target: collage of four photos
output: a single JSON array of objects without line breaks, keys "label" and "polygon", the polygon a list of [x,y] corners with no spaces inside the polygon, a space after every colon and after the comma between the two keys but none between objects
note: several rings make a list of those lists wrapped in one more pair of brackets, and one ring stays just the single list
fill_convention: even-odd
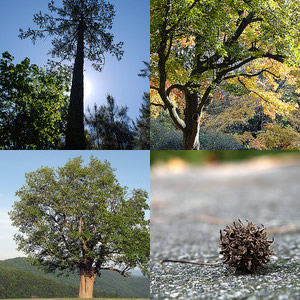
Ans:
[{"label": "collage of four photos", "polygon": [[300,153],[300,0],[0,0],[0,11],[0,207],[0,299],[157,299],[250,299],[300,299]]}]

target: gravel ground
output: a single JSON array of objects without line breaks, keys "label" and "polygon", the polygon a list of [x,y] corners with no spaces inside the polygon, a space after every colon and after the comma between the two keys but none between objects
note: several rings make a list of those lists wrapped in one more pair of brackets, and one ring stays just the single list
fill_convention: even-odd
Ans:
[{"label": "gravel ground", "polygon": [[[222,165],[213,167],[191,168],[185,167],[174,172],[163,167],[152,169],[151,180],[151,291],[152,299],[289,299],[300,299],[300,226],[299,217],[300,209],[299,194],[300,162],[281,163],[260,159],[249,163],[231,164]],[[210,262],[220,261],[221,257],[218,249],[219,231],[238,218],[242,220],[248,219],[258,225],[263,224],[270,230],[269,236],[274,238],[274,242],[271,247],[274,253],[269,264],[262,268],[254,275],[235,275],[233,269],[227,269],[224,265],[208,266],[200,266],[170,263],[160,264],[161,259],[179,259]]]}]

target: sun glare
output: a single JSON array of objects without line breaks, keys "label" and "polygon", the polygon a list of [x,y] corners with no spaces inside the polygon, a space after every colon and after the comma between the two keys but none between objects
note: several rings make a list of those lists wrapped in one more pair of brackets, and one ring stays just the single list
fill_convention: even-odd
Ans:
[{"label": "sun glare", "polygon": [[85,99],[90,98],[93,92],[93,86],[91,80],[87,77],[85,77],[84,80],[84,95]]}]

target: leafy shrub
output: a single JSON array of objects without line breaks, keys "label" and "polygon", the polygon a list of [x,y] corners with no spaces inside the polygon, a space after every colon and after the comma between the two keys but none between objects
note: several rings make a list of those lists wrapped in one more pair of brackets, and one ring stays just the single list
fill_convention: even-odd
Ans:
[{"label": "leafy shrub", "polygon": [[200,146],[201,150],[245,150],[247,149],[240,144],[239,144],[234,137],[228,134],[218,133],[213,133],[208,131],[200,130],[200,136],[199,134],[200,142]]},{"label": "leafy shrub", "polygon": [[[150,136],[151,146],[151,150],[182,150],[182,145],[183,133],[177,129],[168,115],[163,112],[162,111],[156,119],[151,119]],[[239,144],[234,137],[228,134],[218,133],[214,133],[202,129],[199,136],[200,140],[200,150],[245,150],[246,148]]]},{"label": "leafy shrub", "polygon": [[181,131],[177,129],[168,116],[164,113],[160,113],[160,115],[155,119],[151,119],[150,124],[150,140],[151,150],[182,150],[182,141],[183,135]]}]

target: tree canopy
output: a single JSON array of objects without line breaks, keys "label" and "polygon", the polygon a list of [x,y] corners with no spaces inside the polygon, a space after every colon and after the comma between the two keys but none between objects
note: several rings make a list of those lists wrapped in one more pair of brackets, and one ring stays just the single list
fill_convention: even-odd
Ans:
[{"label": "tree canopy", "polygon": [[18,64],[13,63],[14,57],[6,51],[0,60],[0,145],[0,149],[56,149],[61,141],[64,132],[68,101],[68,94],[70,86],[70,71],[66,66],[55,67],[48,65],[44,68],[39,67],[34,64],[30,64],[29,58],[26,58]]},{"label": "tree canopy", "polygon": [[85,32],[84,38],[84,49],[85,57],[94,63],[92,65],[96,70],[101,71],[105,63],[105,59],[104,54],[107,52],[117,57],[117,59],[121,59],[123,52],[122,48],[123,42],[113,44],[114,35],[108,31],[112,28],[113,19],[115,15],[114,6],[107,1],[101,0],[64,0],[61,8],[55,6],[55,1],[51,0],[47,6],[51,14],[43,14],[40,12],[34,15],[33,20],[41,29],[33,29],[29,27],[26,31],[20,29],[19,38],[24,39],[30,37],[34,44],[38,38],[45,38],[48,36],[54,36],[52,43],[53,48],[48,53],[53,57],[58,57],[64,60],[72,61],[76,55],[79,31],[79,24],[81,24]]},{"label": "tree canopy", "polygon": [[[139,116],[134,123],[135,137],[136,144],[138,149],[150,149],[150,94],[149,92],[145,92],[143,96],[143,99],[141,107],[139,110],[140,111],[140,115]],[[145,68],[140,70],[139,77],[146,78],[150,81],[150,63],[148,62],[143,61]]]},{"label": "tree canopy", "polygon": [[119,107],[116,102],[112,95],[108,94],[106,98],[107,102],[99,107],[94,103],[93,110],[88,106],[88,113],[85,118],[88,130],[88,134],[90,138],[91,148],[102,149],[111,149],[128,150],[133,148],[134,137],[132,129],[129,124],[130,119],[127,114],[128,110],[128,106],[124,106]]},{"label": "tree canopy", "polygon": [[135,139],[138,149],[146,149],[144,150],[150,149],[150,93],[145,92],[143,96],[143,100],[140,110],[139,108],[140,114],[140,115],[136,120],[136,122],[134,122],[135,135]]},{"label": "tree canopy", "polygon": [[10,214],[13,225],[19,228],[19,233],[14,236],[19,249],[26,253],[33,263],[39,265],[49,272],[71,270],[79,270],[80,276],[79,298],[92,298],[94,279],[104,270],[114,270],[125,276],[131,268],[139,267],[144,273],[148,274],[148,263],[150,251],[149,220],[145,220],[145,212],[149,207],[146,202],[147,194],[145,190],[135,189],[129,195],[127,188],[120,185],[108,161],[101,162],[92,156],[88,165],[83,167],[81,158],[77,157],[66,163],[64,167],[55,168],[43,167],[33,172],[26,174],[26,184],[15,193],[21,199],[15,203]]},{"label": "tree canopy", "polygon": [[[295,68],[299,66],[300,57],[299,5],[299,0],[288,1],[278,0],[263,1],[259,0],[224,0],[220,1],[208,0],[152,0],[151,6],[151,97],[153,106],[160,107],[167,110],[176,126],[183,132],[183,149],[199,149],[199,139],[200,121],[217,92],[223,89],[240,92],[255,97],[267,108],[290,111],[297,109],[297,105],[285,105],[274,92],[276,87],[272,90],[268,87],[262,87],[256,78],[263,75],[270,85],[274,83],[281,77],[287,76],[289,80],[295,80]],[[289,66],[291,72],[282,72],[281,64]]]}]

